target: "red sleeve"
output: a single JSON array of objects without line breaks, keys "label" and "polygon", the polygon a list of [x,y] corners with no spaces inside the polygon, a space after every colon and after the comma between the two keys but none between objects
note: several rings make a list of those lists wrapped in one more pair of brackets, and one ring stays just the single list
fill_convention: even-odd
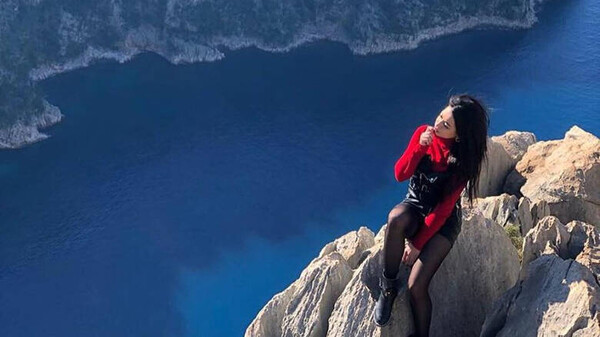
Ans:
[{"label": "red sleeve", "polygon": [[398,182],[401,182],[411,177],[421,159],[425,154],[428,146],[424,146],[419,143],[421,134],[427,129],[427,125],[425,124],[418,127],[413,134],[406,149],[402,155],[397,161],[394,168],[395,177]]},{"label": "red sleeve", "polygon": [[425,245],[435,234],[442,226],[453,211],[453,209],[463,190],[466,186],[466,182],[462,182],[439,202],[429,214],[425,217],[424,224],[413,238],[410,239],[414,247],[420,250],[422,250]]}]

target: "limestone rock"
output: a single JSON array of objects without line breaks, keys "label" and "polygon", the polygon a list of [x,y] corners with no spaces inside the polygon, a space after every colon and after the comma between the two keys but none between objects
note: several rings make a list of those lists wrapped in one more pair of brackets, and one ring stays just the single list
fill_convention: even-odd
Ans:
[{"label": "limestone rock", "polygon": [[543,200],[533,202],[527,197],[521,197],[519,200],[518,209],[518,213],[517,217],[520,224],[521,234],[524,237],[528,233],[530,229],[534,227],[538,222],[540,220],[546,216],[550,215],[550,210],[547,203]]},{"label": "limestone rock", "polygon": [[563,224],[575,219],[600,226],[600,140],[595,136],[574,125],[565,135],[563,140],[540,141],[529,146],[523,158],[517,163],[515,170],[507,178],[504,190],[513,190],[520,185],[519,191],[534,203],[543,200],[547,202],[551,213],[560,219]]},{"label": "limestone rock", "polygon": [[336,251],[342,255],[347,261],[352,270],[356,268],[363,258],[363,252],[375,244],[374,239],[374,234],[371,230],[364,226],[361,226],[358,231],[352,231],[329,243],[322,249],[318,257],[320,258],[334,251]]},{"label": "limestone rock", "polygon": [[283,291],[277,294],[263,307],[244,333],[246,337],[258,337],[281,336],[281,326],[286,307],[291,301],[297,292],[300,281],[299,278]]},{"label": "limestone rock", "polygon": [[579,262],[570,259],[564,260],[556,254],[548,254],[540,257],[531,262],[528,266],[527,276],[495,302],[494,309],[489,312],[483,325],[480,337],[577,336],[600,336],[600,293],[597,282],[589,268]]},{"label": "limestone rock", "polygon": [[[361,244],[337,245],[342,242],[356,242],[357,238],[366,237],[368,242],[369,232],[365,229],[346,234],[335,244],[328,244],[302,273],[301,277],[267,303],[247,329],[246,336],[268,337],[273,336],[406,336],[414,330],[408,290],[406,286],[411,267],[401,264],[401,274],[404,284],[396,299],[392,320],[388,326],[380,328],[375,325],[372,317],[376,299],[379,294],[378,280],[383,269],[382,256],[384,224],[375,238],[375,244],[360,254],[346,254],[350,256],[362,255],[367,258],[353,271],[338,247],[359,247]],[[503,229],[494,222],[484,217],[477,209],[464,208],[462,230],[454,246],[439,268],[430,284],[430,296],[436,308],[433,312],[432,323],[432,336],[478,336],[485,312],[502,293],[517,281],[519,264],[517,253]],[[353,248],[353,252],[361,249]]]},{"label": "limestone rock", "polygon": [[525,183],[526,179],[520,172],[513,168],[506,177],[504,182],[503,191],[506,193],[517,196],[519,198],[524,197],[520,189]]},{"label": "limestone rock", "polygon": [[570,237],[570,235],[566,228],[557,217],[551,216],[547,216],[540,220],[537,225],[526,234],[524,241],[522,255],[523,255],[522,266],[520,274],[520,279],[524,278],[527,269],[525,267],[532,261],[542,255],[547,246],[553,247],[557,255],[561,256],[563,258],[569,258],[568,244]]},{"label": "limestone rock", "polygon": [[509,131],[502,135],[488,138],[487,143],[488,150],[487,157],[482,164],[481,175],[477,189],[479,197],[485,197],[495,195],[499,195],[503,190],[505,178],[514,168],[516,164],[521,158],[529,146],[537,141],[534,134],[529,132]]},{"label": "limestone rock", "polygon": [[494,221],[503,227],[506,231],[519,253],[519,258],[522,259],[523,238],[530,229],[537,223],[540,216],[549,214],[549,210],[546,203],[542,201],[532,204],[528,198],[524,197],[517,199],[516,196],[503,193],[498,196],[491,196],[484,198],[477,198],[477,202],[474,205],[482,212],[485,217]]},{"label": "limestone rock", "polygon": [[485,217],[494,221],[503,227],[509,224],[520,226],[518,214],[519,216],[518,207],[519,201],[515,196],[504,193],[498,196],[491,196],[478,200],[477,206]]},{"label": "limestone rock", "polygon": [[580,221],[572,221],[564,227],[555,216],[546,216],[527,235],[525,249],[530,261],[524,265],[519,282],[496,301],[493,308],[487,314],[480,337],[529,336],[600,336],[600,235],[594,226]]},{"label": "limestone rock", "polygon": [[532,204],[528,197],[523,197],[518,200],[516,196],[505,193],[495,196],[491,196],[483,198],[478,198],[474,205],[481,210],[484,216],[494,221],[504,227],[507,225],[514,225],[519,227],[523,236],[542,218],[550,214],[547,203],[543,200]]},{"label": "limestone rock", "polygon": [[404,287],[400,291],[395,300],[391,321],[386,327],[380,328],[375,325],[372,317],[376,300],[379,295],[378,278],[382,271],[382,251],[383,243],[379,243],[369,249],[370,253],[366,260],[356,272],[336,302],[328,323],[329,329],[327,333],[327,337],[340,336],[407,336],[414,328],[412,324],[412,315],[408,295],[405,290],[406,280],[409,272],[407,266],[401,264],[401,275]]},{"label": "limestone rock", "polygon": [[575,261],[586,267],[593,273],[596,279],[596,283],[600,286],[600,246],[592,246],[588,244],[590,242],[586,242],[582,250],[578,255]]},{"label": "limestone rock", "polygon": [[[504,136],[490,138],[488,158],[482,168],[478,196],[473,207],[466,206],[466,193],[462,194],[463,210],[462,230],[452,249],[432,279],[429,292],[434,308],[431,321],[431,336],[511,336],[600,336],[600,216],[597,211],[600,204],[600,143],[596,137],[574,126],[562,140],[537,142],[532,133],[507,132]],[[401,264],[400,275],[405,285],[396,299],[390,324],[382,328],[375,326],[372,317],[376,300],[379,294],[378,280],[383,269],[382,252],[386,224],[375,235],[364,226],[325,245],[320,253],[288,288],[273,297],[262,309],[246,331],[246,336],[406,336],[414,330],[407,283],[411,267]],[[511,242],[515,237],[523,241],[522,249],[518,252]],[[511,239],[502,226],[519,225],[522,238],[516,228],[510,226]],[[521,264],[517,252],[523,255]]]},{"label": "limestone rock", "polygon": [[[517,281],[519,264],[517,253],[503,229],[491,220],[487,219],[476,209],[464,208],[462,230],[454,246],[437,271],[431,282],[429,291],[434,308],[431,325],[432,337],[443,336],[477,336],[484,319],[485,311],[502,292],[512,286]],[[383,237],[377,234],[376,245],[369,249],[370,254],[357,270],[336,303],[329,320],[328,336],[406,336],[414,330],[408,292],[405,285],[396,299],[390,324],[382,328],[375,326],[372,320],[375,302],[379,295],[378,278],[382,270],[382,252],[383,244],[377,237]],[[401,264],[400,276],[406,286],[410,270],[409,267]]]},{"label": "limestone rock", "polygon": [[576,258],[583,250],[586,244],[591,247],[600,247],[600,233],[593,225],[580,221],[575,220],[570,222],[565,226],[570,236],[570,239],[568,243],[569,258]]},{"label": "limestone rock", "polygon": [[491,140],[503,146],[507,153],[515,162],[515,163],[519,161],[525,153],[530,145],[538,141],[537,140],[534,134],[530,132],[516,131],[507,131],[506,133],[500,136],[492,136]]},{"label": "limestone rock", "polygon": [[258,314],[247,329],[245,335],[255,337],[282,336],[288,337],[305,336],[324,336],[328,328],[327,322],[336,300],[352,276],[352,271],[344,257],[339,252],[332,252],[312,261],[307,268],[303,270],[299,279],[294,282],[286,289],[272,298]]}]

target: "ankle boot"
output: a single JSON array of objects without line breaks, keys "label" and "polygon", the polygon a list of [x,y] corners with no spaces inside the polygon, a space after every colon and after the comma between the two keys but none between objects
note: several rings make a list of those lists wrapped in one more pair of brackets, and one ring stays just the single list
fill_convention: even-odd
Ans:
[{"label": "ankle boot", "polygon": [[393,304],[396,297],[398,293],[398,286],[400,279],[399,277],[393,279],[387,278],[383,272],[382,272],[379,283],[381,292],[375,306],[373,317],[376,325],[381,327],[387,325],[391,316]]}]

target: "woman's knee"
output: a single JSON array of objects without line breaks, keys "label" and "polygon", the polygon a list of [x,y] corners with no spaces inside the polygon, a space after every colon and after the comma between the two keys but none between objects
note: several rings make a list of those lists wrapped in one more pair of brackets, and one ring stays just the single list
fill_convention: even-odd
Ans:
[{"label": "woman's knee", "polygon": [[429,285],[430,284],[425,284],[422,282],[411,282],[410,279],[407,286],[410,296],[415,300],[419,300],[426,299],[429,295],[428,291]]},{"label": "woman's knee", "polygon": [[401,204],[391,210],[388,215],[388,219],[387,224],[389,229],[393,231],[401,231],[405,233],[409,230],[412,224],[413,219],[411,211],[407,205]]}]

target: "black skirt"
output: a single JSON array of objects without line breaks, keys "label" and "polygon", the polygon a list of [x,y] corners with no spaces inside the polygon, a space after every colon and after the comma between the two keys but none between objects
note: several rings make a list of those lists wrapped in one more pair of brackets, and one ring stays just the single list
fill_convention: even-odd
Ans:
[{"label": "black skirt", "polygon": [[[457,202],[452,212],[443,225],[437,233],[447,238],[450,242],[452,247],[461,231],[462,223],[462,210],[459,202]],[[424,224],[424,219],[432,209],[432,207],[424,204],[417,199],[406,197],[400,204],[406,204],[412,208],[417,216],[419,224],[419,230]]]}]

